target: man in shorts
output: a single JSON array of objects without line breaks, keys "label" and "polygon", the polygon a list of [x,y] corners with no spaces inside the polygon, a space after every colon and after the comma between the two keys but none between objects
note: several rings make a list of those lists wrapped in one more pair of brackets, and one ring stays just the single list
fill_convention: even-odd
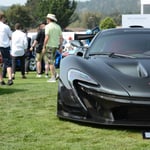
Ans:
[{"label": "man in shorts", "polygon": [[45,54],[45,63],[49,65],[50,72],[51,74],[51,78],[46,82],[56,82],[57,76],[57,72],[56,74],[54,63],[56,55],[56,50],[60,50],[61,53],[62,49],[62,43],[63,39],[61,27],[56,23],[57,21],[56,16],[53,14],[48,14],[47,17],[47,25],[45,27],[45,38],[42,52]]},{"label": "man in shorts", "polygon": [[[0,12],[0,51],[2,55],[3,61],[3,62],[5,65],[7,69],[8,79],[7,85],[8,83],[8,85],[12,85],[13,84],[12,77],[12,65],[10,53],[10,42],[12,34],[12,33],[9,26],[6,24],[5,23],[6,19],[4,13],[2,12]],[[2,77],[1,77],[0,81],[0,85],[4,85],[5,83]]]}]

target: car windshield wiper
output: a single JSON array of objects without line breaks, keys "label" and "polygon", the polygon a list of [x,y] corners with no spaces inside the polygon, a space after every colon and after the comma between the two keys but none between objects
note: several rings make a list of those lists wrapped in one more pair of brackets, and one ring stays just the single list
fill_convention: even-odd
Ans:
[{"label": "car windshield wiper", "polygon": [[89,56],[100,55],[108,55],[108,56],[113,58],[117,57],[126,58],[135,58],[135,57],[128,55],[116,53],[112,52],[113,53],[105,52],[106,53],[103,52],[99,53],[101,52],[97,53],[93,53],[89,54]]},{"label": "car windshield wiper", "polygon": [[116,57],[129,58],[136,58],[130,55],[121,54],[112,52],[112,53],[109,54],[109,57],[113,57],[111,58]]},{"label": "car windshield wiper", "polygon": [[100,55],[108,55],[108,56],[112,53],[107,52],[103,53],[105,52],[98,52],[94,53],[90,53],[89,56]]}]

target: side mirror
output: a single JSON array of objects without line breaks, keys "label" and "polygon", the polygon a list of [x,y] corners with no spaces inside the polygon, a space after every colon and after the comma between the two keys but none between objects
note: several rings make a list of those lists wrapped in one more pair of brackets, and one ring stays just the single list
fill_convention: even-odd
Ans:
[{"label": "side mirror", "polygon": [[82,42],[79,40],[73,40],[69,42],[71,43],[70,44],[74,47],[76,48],[76,50],[75,55],[78,56],[82,57],[87,49],[88,49],[88,46],[84,46]]}]

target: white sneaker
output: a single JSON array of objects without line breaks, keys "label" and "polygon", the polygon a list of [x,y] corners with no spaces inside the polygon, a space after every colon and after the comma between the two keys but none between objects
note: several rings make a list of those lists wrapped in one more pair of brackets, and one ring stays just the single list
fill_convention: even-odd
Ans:
[{"label": "white sneaker", "polygon": [[51,77],[47,82],[56,82],[56,81],[55,77]]},{"label": "white sneaker", "polygon": [[45,78],[48,78],[50,76],[46,75],[45,74]]},{"label": "white sneaker", "polygon": [[59,77],[59,74],[57,72],[55,75],[55,76],[56,81]]},{"label": "white sneaker", "polygon": [[36,76],[37,78],[41,78],[41,74],[37,74]]}]

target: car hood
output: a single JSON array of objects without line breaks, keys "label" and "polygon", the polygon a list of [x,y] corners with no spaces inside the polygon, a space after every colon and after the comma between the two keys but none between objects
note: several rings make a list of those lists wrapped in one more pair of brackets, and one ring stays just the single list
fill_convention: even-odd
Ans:
[{"label": "car hood", "polygon": [[129,96],[136,98],[137,97],[145,98],[149,98],[150,96],[150,69],[149,65],[150,63],[150,59],[146,59],[124,58],[114,58],[98,56],[93,56],[89,58],[78,57],[73,55],[71,55],[62,59],[60,66],[60,79],[68,89],[71,89],[70,83],[68,81],[68,72],[70,69],[74,69],[86,74],[96,82],[99,86],[99,88],[92,87],[94,88],[92,89],[105,93],[112,95]]},{"label": "car hood", "polygon": [[100,85],[101,85],[104,92],[109,91],[110,93],[114,93],[125,96],[126,94],[130,96],[139,97],[150,97],[150,69],[149,65],[150,63],[150,59],[141,59],[121,58],[104,58],[94,57],[90,60],[89,60],[91,65],[90,65],[94,73],[95,74],[92,73],[94,80],[95,78]]}]

